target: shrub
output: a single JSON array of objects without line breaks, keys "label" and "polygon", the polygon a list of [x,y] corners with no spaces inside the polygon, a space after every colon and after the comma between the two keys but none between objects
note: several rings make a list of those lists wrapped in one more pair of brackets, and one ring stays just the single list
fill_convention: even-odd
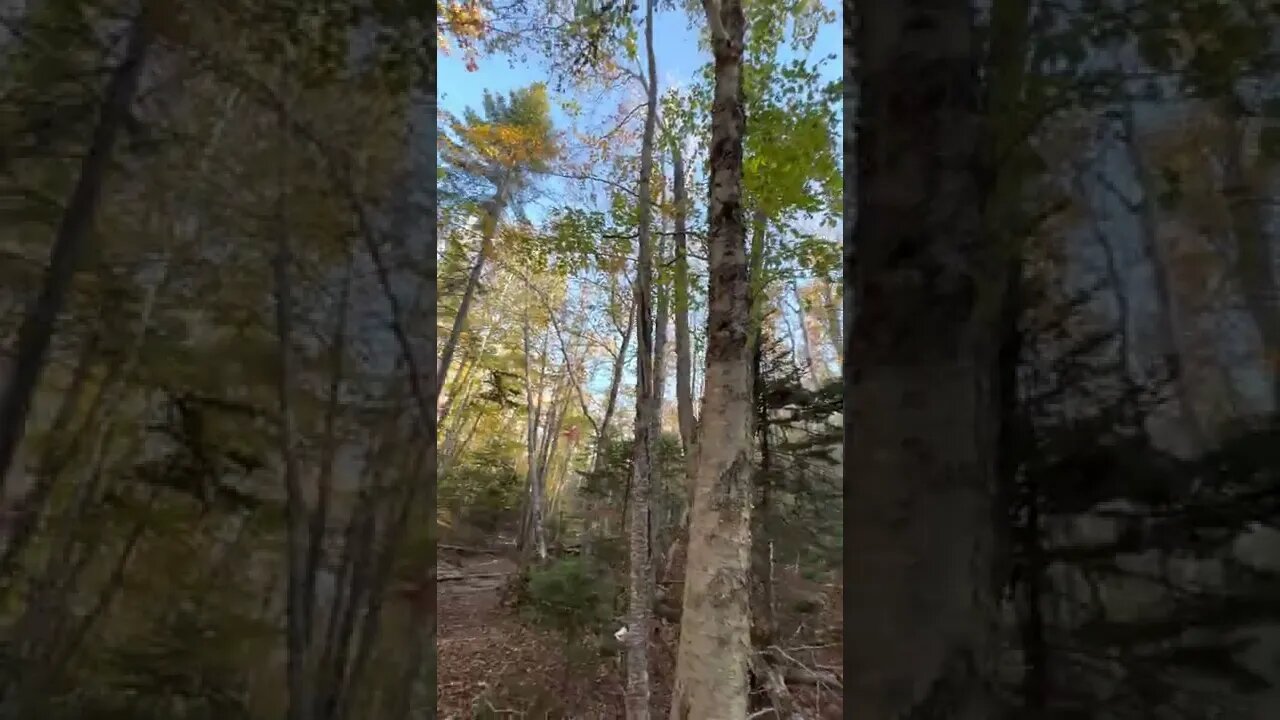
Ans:
[{"label": "shrub", "polygon": [[585,634],[600,631],[612,620],[616,588],[612,577],[597,566],[580,557],[557,558],[544,566],[532,568],[528,573],[523,600],[525,613],[536,623],[560,631],[571,644]]}]

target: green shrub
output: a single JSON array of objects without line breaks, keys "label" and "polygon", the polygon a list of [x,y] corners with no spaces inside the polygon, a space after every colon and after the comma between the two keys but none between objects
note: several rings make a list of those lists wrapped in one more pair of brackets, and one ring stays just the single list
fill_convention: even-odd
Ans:
[{"label": "green shrub", "polygon": [[449,470],[440,478],[437,495],[439,507],[460,517],[468,524],[483,531],[492,531],[518,514],[524,490],[524,480],[509,462],[496,462],[491,458],[477,458],[474,463],[469,462]]},{"label": "green shrub", "polygon": [[584,635],[601,631],[612,621],[617,587],[612,577],[598,566],[580,557],[557,558],[545,566],[532,568],[528,573],[523,598],[523,610],[535,623],[560,631],[571,644]]}]

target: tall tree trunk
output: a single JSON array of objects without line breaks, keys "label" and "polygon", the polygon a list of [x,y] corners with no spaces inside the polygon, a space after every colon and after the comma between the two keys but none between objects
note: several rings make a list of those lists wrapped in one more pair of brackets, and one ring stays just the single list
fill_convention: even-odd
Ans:
[{"label": "tall tree trunk", "polygon": [[333,473],[339,442],[336,431],[340,408],[339,401],[344,381],[347,326],[350,313],[350,293],[353,277],[353,252],[349,256],[338,304],[337,319],[330,357],[331,371],[322,444],[322,458],[316,481],[317,494],[316,505],[311,515],[306,555],[304,584],[302,594],[307,604],[305,616],[309,619],[306,630],[310,636],[318,621],[316,614],[316,583],[324,555],[324,543],[328,525],[332,495]]},{"label": "tall tree trunk", "polygon": [[606,399],[606,403],[598,429],[593,467],[597,470],[602,469],[607,458],[606,452],[609,432],[617,405],[617,399],[620,393],[626,362],[627,351],[635,331],[636,317],[636,309],[633,304],[629,312],[627,323],[622,332],[622,339],[612,367],[610,384]]},{"label": "tall tree trunk", "polygon": [[89,239],[119,128],[127,117],[137,91],[146,56],[154,35],[152,3],[148,0],[133,23],[123,61],[114,71],[106,88],[97,123],[86,155],[82,162],[78,178],[57,229],[48,267],[40,293],[28,310],[20,331],[14,362],[0,398],[0,497],[4,494],[5,485],[19,446],[55,328],[57,317],[64,305],[78,263]]},{"label": "tall tree trunk", "polygon": [[[606,402],[601,421],[597,424],[594,442],[593,473],[601,473],[607,463],[607,454],[610,429],[621,387],[626,361],[627,351],[634,331],[636,310],[633,304],[630,309],[626,325],[621,330],[621,344],[614,359],[609,387],[606,397]],[[599,516],[592,500],[583,531],[584,543],[583,552],[587,555],[591,554],[596,522]]]},{"label": "tall tree trunk", "polygon": [[691,459],[695,435],[695,419],[692,390],[692,362],[689,320],[689,287],[686,219],[689,205],[685,184],[685,170],[678,137],[672,141],[674,224],[674,257],[673,292],[676,365],[676,394],[679,429],[685,457]]},{"label": "tall tree trunk", "polygon": [[[1224,191],[1230,210],[1233,234],[1236,242],[1236,272],[1246,307],[1260,333],[1266,366],[1272,381],[1272,408],[1280,413],[1280,347],[1280,282],[1277,278],[1273,235],[1268,232],[1267,204],[1280,185],[1269,187],[1277,173],[1273,166],[1265,172],[1260,187],[1250,182],[1246,174],[1246,148],[1243,111],[1239,98],[1231,97],[1223,102],[1223,119],[1228,125],[1229,145],[1226,149]],[[1274,164],[1276,161],[1264,158],[1260,161]]]},{"label": "tall tree trunk", "polygon": [[808,374],[814,387],[820,385],[822,378],[820,373],[821,369],[815,357],[809,332],[809,316],[804,299],[798,285],[793,280],[792,287],[793,294],[797,305],[797,310],[799,317],[799,331],[802,342],[803,356],[808,369]]},{"label": "tall tree trunk", "polygon": [[709,164],[711,183],[709,202],[708,267],[709,276],[706,363],[702,409],[694,471],[694,498],[690,523],[680,636],[671,712],[673,720],[746,717],[750,647],[750,620],[748,603],[751,497],[751,348],[748,343],[750,316],[747,261],[741,203],[743,144],[745,125],[742,67],[745,18],[740,0],[704,0],[714,58],[714,86]]},{"label": "tall tree trunk", "polygon": [[537,384],[538,397],[535,402],[535,382],[532,375],[529,319],[526,315],[522,329],[526,383],[527,419],[527,450],[526,454],[529,507],[527,525],[522,537],[527,541],[522,548],[527,552],[535,552],[539,560],[545,560],[547,556],[542,523],[542,487],[539,475],[539,424],[541,420],[541,380]]},{"label": "tall tree trunk", "polygon": [[653,170],[654,139],[658,109],[657,70],[654,48],[654,0],[646,0],[645,38],[647,62],[647,105],[642,142],[638,186],[638,251],[634,301],[638,327],[636,349],[637,383],[629,530],[629,631],[626,656],[627,680],[625,703],[627,720],[647,720],[650,716],[649,650],[654,588],[651,547],[650,501],[657,422],[653,320],[653,277],[651,225],[651,181]]},{"label": "tall tree trunk", "polygon": [[[653,373],[653,408],[651,444],[652,448],[651,476],[659,477],[657,449],[662,437],[665,400],[667,340],[667,334],[670,317],[670,300],[669,287],[664,283],[659,283],[656,289],[656,318],[654,332]],[[668,556],[674,543],[663,545],[663,540],[668,529],[666,524],[673,519],[650,507],[650,540],[651,554],[655,561],[651,563],[655,582],[662,579]],[[665,243],[660,240],[657,245],[657,257],[659,266],[665,265]],[[681,517],[674,520],[682,526],[685,518]],[[687,489],[687,481],[681,485]],[[683,475],[682,479],[687,479],[687,475]]]},{"label": "tall tree trunk", "polygon": [[[465,376],[459,373],[453,384],[454,388],[448,395],[447,399],[438,412],[437,426],[445,422],[458,399],[458,395],[464,395],[465,388],[470,386],[471,375],[480,364],[481,360],[486,357],[486,353],[494,335],[493,326],[486,328],[480,343],[475,352],[475,357],[469,367],[470,369]],[[498,290],[496,297],[492,298],[493,307],[505,308],[510,283],[503,282]],[[467,408],[465,400],[461,409]]]},{"label": "tall tree trunk", "polygon": [[1183,339],[1178,322],[1176,300],[1167,278],[1168,264],[1160,245],[1159,226],[1160,219],[1156,201],[1155,180],[1141,147],[1134,104],[1127,101],[1122,112],[1123,142],[1127,157],[1141,190],[1141,198],[1131,208],[1137,217],[1142,248],[1151,269],[1156,298],[1156,308],[1158,327],[1164,347],[1176,375],[1173,379],[1176,398],[1175,416],[1190,447],[1186,448],[1192,456],[1207,449],[1208,440],[1196,408],[1193,382],[1186,372],[1186,354],[1183,350]]},{"label": "tall tree trunk", "polygon": [[846,701],[858,717],[984,720],[997,716],[990,685],[997,614],[994,589],[996,499],[1001,404],[996,383],[1006,280],[1001,247],[985,236],[983,142],[972,6],[967,0],[876,0],[857,4],[857,76],[862,80],[858,112],[856,264],[857,314],[852,331],[849,418],[846,422],[846,505],[849,518],[846,623],[856,641],[846,646]]},{"label": "tall tree trunk", "polygon": [[[750,310],[749,341],[753,348],[753,354],[756,352],[754,348],[761,332],[767,299],[764,295],[766,282],[765,273],[766,240],[768,229],[768,218],[761,209],[757,208],[751,212],[751,235],[749,247],[748,266]],[[758,364],[753,359],[753,375],[758,369]]]},{"label": "tall tree trunk", "polygon": [[823,309],[829,338],[836,356],[838,365],[843,366],[844,346],[842,320],[840,314],[840,304],[838,298],[838,286],[833,283],[822,280]]},{"label": "tall tree trunk", "polygon": [[751,623],[753,647],[760,652],[766,649],[774,642],[773,583],[773,546],[769,531],[769,519],[772,489],[772,453],[770,445],[768,408],[765,399],[765,380],[763,376],[763,337],[757,335],[754,351],[754,375],[753,390],[755,431],[758,442],[759,464],[753,476],[753,492],[751,567]]},{"label": "tall tree trunk", "polygon": [[[753,211],[748,273],[751,308],[749,336],[752,347],[752,407],[758,461],[752,473],[751,572],[750,597],[752,646],[757,651],[766,649],[773,641],[771,544],[766,525],[769,509],[771,480],[768,476],[771,460],[768,442],[768,420],[763,373],[764,363],[764,343],[763,320],[765,313],[765,263],[768,217],[758,208]],[[755,677],[757,685],[764,682],[765,678]]]},{"label": "tall tree trunk", "polygon": [[287,170],[282,170],[279,204],[279,222],[274,266],[276,303],[276,328],[279,340],[279,352],[277,372],[279,415],[279,439],[286,499],[287,575],[286,645],[287,651],[288,720],[311,720],[313,699],[308,676],[308,650],[311,621],[310,615],[311,599],[307,597],[308,518],[296,454],[291,391],[294,384],[292,357],[292,305],[289,267],[292,261],[285,199]]},{"label": "tall tree trunk", "polygon": [[509,179],[505,179],[499,185],[494,197],[487,203],[482,220],[482,240],[468,278],[450,333],[441,352],[437,375],[436,393],[439,394],[448,378],[448,371],[466,323],[467,316],[479,286],[488,257],[493,251],[493,244],[500,218],[506,207]]},{"label": "tall tree trunk", "polygon": [[[656,303],[656,316],[654,324],[653,363],[653,402],[655,410],[654,424],[656,432],[660,433],[662,429],[662,413],[666,397],[665,393],[667,377],[666,357],[668,353],[667,348],[667,334],[670,322],[671,299],[669,289],[665,283],[660,283],[655,287]],[[657,246],[657,255],[660,265],[665,262],[664,244],[660,241]]]}]

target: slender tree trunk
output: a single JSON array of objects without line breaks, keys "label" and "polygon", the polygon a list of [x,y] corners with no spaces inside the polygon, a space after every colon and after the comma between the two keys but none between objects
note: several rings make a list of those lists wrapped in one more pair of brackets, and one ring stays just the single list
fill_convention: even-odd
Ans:
[{"label": "slender tree trunk", "polygon": [[[1260,187],[1249,181],[1246,175],[1245,141],[1239,100],[1233,97],[1224,102],[1223,120],[1230,124],[1229,133],[1230,143],[1226,153],[1224,192],[1230,208],[1232,227],[1236,242],[1236,271],[1246,306],[1261,336],[1266,367],[1273,383],[1272,407],[1280,412],[1280,347],[1280,282],[1277,278],[1273,236],[1268,230],[1267,204],[1280,185],[1267,181],[1278,174],[1274,168],[1265,173]],[[1261,162],[1276,163],[1265,157]]]},{"label": "slender tree trunk", "polygon": [[334,469],[338,448],[336,429],[339,412],[339,400],[344,380],[347,324],[350,313],[349,301],[353,274],[352,254],[348,261],[338,304],[337,320],[331,352],[331,374],[322,445],[323,456],[316,480],[317,494],[316,506],[311,514],[305,566],[305,578],[302,593],[307,609],[306,616],[309,620],[306,628],[309,638],[317,623],[316,608],[316,588],[317,578],[324,555],[324,543],[329,519]]},{"label": "slender tree trunk", "polygon": [[842,320],[840,316],[840,304],[838,298],[838,288],[833,282],[822,281],[823,297],[823,309],[829,338],[836,356],[838,365],[843,366],[844,346]]},{"label": "slender tree trunk", "polygon": [[1141,148],[1134,105],[1129,101],[1124,107],[1122,118],[1123,131],[1125,135],[1123,145],[1141,190],[1141,198],[1133,209],[1137,215],[1143,251],[1150,266],[1156,297],[1157,324],[1175,375],[1173,379],[1177,400],[1175,409],[1177,420],[1189,445],[1190,454],[1195,455],[1207,449],[1208,439],[1196,409],[1193,381],[1186,372],[1186,354],[1183,350],[1183,339],[1177,316],[1176,299],[1168,281],[1166,259],[1160,246],[1158,209],[1156,205],[1155,180]]},{"label": "slender tree trunk", "polygon": [[542,486],[539,474],[539,425],[541,421],[541,382],[537,383],[538,397],[535,401],[535,382],[532,376],[530,334],[529,320],[526,316],[523,327],[524,364],[526,380],[527,421],[527,449],[526,453],[527,471],[527,483],[529,490],[529,501],[526,530],[521,535],[528,539],[524,546],[524,550],[534,552],[539,560],[545,560],[547,556],[542,524]]},{"label": "slender tree trunk", "polygon": [[[466,323],[467,316],[479,286],[488,257],[493,251],[493,242],[501,216],[505,209],[508,179],[501,182],[495,195],[488,204],[482,220],[482,241],[473,265],[448,338],[441,353],[435,389],[438,396],[448,378],[448,371]],[[430,257],[434,258],[434,251]]]},{"label": "slender tree trunk", "polygon": [[760,652],[774,643],[773,558],[773,546],[769,531],[769,516],[771,512],[772,478],[772,453],[769,440],[769,419],[765,396],[765,380],[763,376],[763,337],[757,336],[754,352],[754,376],[755,430],[758,441],[759,465],[753,476],[753,497],[751,567],[751,623],[753,647]]},{"label": "slender tree trunk", "polygon": [[[669,288],[660,282],[655,289],[656,301],[656,317],[654,325],[653,362],[653,395],[655,432],[660,433],[662,429],[662,413],[665,401],[665,387],[667,379],[667,333],[670,321],[670,299]],[[663,243],[659,242],[657,255],[660,263],[664,260]]]},{"label": "slender tree trunk", "polygon": [[[635,309],[634,304],[629,312],[627,323],[621,330],[622,334],[620,347],[614,359],[609,387],[606,397],[606,403],[601,420],[597,425],[594,441],[594,453],[592,467],[594,473],[601,473],[607,463],[609,432],[621,388],[627,353],[635,326]],[[583,553],[590,556],[596,523],[599,517],[594,499],[587,513],[586,523],[583,530],[584,544]],[[606,516],[603,521],[607,524],[608,520]]]},{"label": "slender tree trunk", "polygon": [[[751,233],[748,260],[749,294],[751,309],[749,332],[749,342],[754,347],[761,331],[767,298],[764,295],[766,281],[764,268],[766,249],[766,238],[768,230],[768,219],[764,212],[757,208],[751,212]],[[756,365],[753,361],[753,374]]]},{"label": "slender tree trunk", "polygon": [[[771,455],[768,440],[768,417],[765,403],[763,318],[765,313],[765,262],[768,219],[758,207],[752,214],[752,231],[749,255],[749,288],[751,300],[750,340],[752,347],[752,406],[758,463],[752,473],[751,569],[750,588],[751,632],[753,650],[760,651],[766,650],[773,640],[772,557],[767,525],[770,501],[770,476]],[[756,685],[766,682],[766,678],[755,677]]]},{"label": "slender tree trunk", "polygon": [[596,448],[593,468],[598,471],[602,469],[607,459],[607,451],[608,434],[616,408],[626,363],[626,354],[635,329],[636,309],[633,305],[630,311],[618,352],[614,359],[609,389],[606,398],[606,405],[599,426],[596,441]]},{"label": "slender tree trunk", "polygon": [[471,359],[464,355],[454,376],[445,397],[440,405],[437,420],[438,424],[443,424],[449,416],[452,409],[460,395],[464,394],[471,383],[472,375],[478,364],[478,359]]},{"label": "slender tree trunk", "polygon": [[638,324],[636,351],[637,383],[629,525],[629,629],[626,654],[627,684],[625,696],[627,720],[647,720],[650,716],[649,651],[653,590],[650,502],[653,458],[657,420],[653,326],[653,282],[651,220],[651,182],[653,170],[654,139],[658,106],[656,61],[654,51],[654,0],[647,0],[645,30],[647,65],[647,107],[642,141],[638,190],[638,250],[634,305]]},{"label": "slender tree trunk", "polygon": [[695,421],[691,379],[692,363],[689,318],[689,289],[686,217],[689,203],[685,186],[685,171],[678,138],[672,141],[674,221],[674,257],[673,290],[676,366],[676,393],[679,429],[685,457],[691,459],[695,435]]},{"label": "slender tree trunk", "polygon": [[987,720],[998,715],[990,685],[997,623],[994,577],[1001,405],[997,383],[1007,266],[998,243],[985,236],[985,158],[972,6],[967,0],[877,0],[857,4],[857,75],[861,81],[858,115],[857,308],[851,347],[850,417],[846,422],[846,488],[848,573],[845,618],[854,641],[846,645],[846,703],[857,717]]},{"label": "slender tree trunk", "polygon": [[805,302],[797,284],[792,282],[792,289],[797,305],[797,309],[799,316],[799,331],[802,342],[804,360],[808,369],[808,373],[814,386],[821,384],[820,367],[814,355],[809,330],[809,319]]},{"label": "slender tree trunk", "polygon": [[[494,334],[492,327],[487,327],[484,333],[474,358],[469,366],[469,371],[465,376],[460,373],[454,383],[454,388],[449,394],[447,399],[439,411],[437,422],[437,426],[445,422],[449,416],[452,408],[456,403],[460,395],[465,395],[464,390],[471,385],[471,375],[480,364],[481,359],[485,358],[488,349]],[[494,307],[505,308],[509,287],[509,283],[503,282],[492,302]],[[466,404],[465,401],[460,409],[465,410]]]},{"label": "slender tree trunk", "polygon": [[[663,420],[665,400],[667,340],[666,336],[670,318],[670,298],[669,289],[665,283],[659,283],[656,289],[656,319],[654,331],[652,421],[651,438],[651,476],[656,478],[661,475],[657,468],[658,448],[663,432]],[[673,520],[666,514],[657,512],[650,507],[650,542],[653,576],[655,582],[661,579],[666,565],[666,560],[674,543],[664,544],[663,540],[667,531],[666,524]],[[660,266],[665,263],[664,243],[660,239],[657,254]],[[685,519],[681,517],[676,519],[681,525]],[[687,482],[681,486],[687,488]]]},{"label": "slender tree trunk", "polygon": [[128,115],[137,91],[146,56],[154,34],[151,2],[144,2],[142,12],[133,23],[123,61],[113,73],[105,91],[98,122],[55,236],[49,264],[40,293],[29,309],[20,330],[14,362],[0,397],[0,497],[4,494],[5,485],[19,446],[55,328],[57,317],[64,305],[77,266],[91,233],[102,188],[106,178],[119,128]]},{"label": "slender tree trunk", "polygon": [[1127,274],[1121,268],[1114,245],[1103,229],[1089,194],[1089,183],[1082,171],[1074,179],[1074,184],[1078,197],[1088,207],[1091,234],[1103,256],[1108,279],[1112,290],[1112,296],[1117,306],[1118,360],[1118,368],[1124,379],[1131,380],[1132,355],[1130,337],[1130,327],[1132,316],[1129,300]]},{"label": "slender tree trunk", "polygon": [[308,522],[296,452],[291,393],[294,384],[292,350],[292,294],[289,269],[292,262],[287,214],[284,195],[286,191],[286,170],[282,172],[279,203],[280,213],[274,269],[276,298],[276,328],[279,340],[279,354],[277,371],[278,399],[280,420],[279,439],[286,499],[287,564],[288,570],[286,625],[288,704],[289,720],[311,720],[313,699],[308,676],[308,650],[311,622],[307,592]]},{"label": "slender tree trunk", "polygon": [[691,515],[679,645],[671,712],[671,719],[746,718],[750,651],[750,616],[748,603],[751,497],[751,348],[748,341],[751,305],[741,202],[743,143],[745,127],[742,67],[745,18],[740,0],[704,0],[714,58],[714,87],[709,158],[711,181],[709,204],[708,263],[709,276],[706,363],[703,400],[694,472],[694,501]]}]

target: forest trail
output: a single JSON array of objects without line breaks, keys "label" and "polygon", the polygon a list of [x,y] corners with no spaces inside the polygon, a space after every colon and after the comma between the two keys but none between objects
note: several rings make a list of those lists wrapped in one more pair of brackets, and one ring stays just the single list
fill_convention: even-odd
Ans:
[{"label": "forest trail", "polygon": [[474,718],[525,718],[532,720],[567,717],[597,720],[623,717],[617,669],[602,662],[591,678],[583,677],[580,669],[566,680],[564,649],[555,636],[522,620],[514,609],[503,601],[506,588],[518,569],[513,547],[500,541],[499,545],[462,552],[443,545],[438,555],[438,710],[441,720],[470,720]]}]

